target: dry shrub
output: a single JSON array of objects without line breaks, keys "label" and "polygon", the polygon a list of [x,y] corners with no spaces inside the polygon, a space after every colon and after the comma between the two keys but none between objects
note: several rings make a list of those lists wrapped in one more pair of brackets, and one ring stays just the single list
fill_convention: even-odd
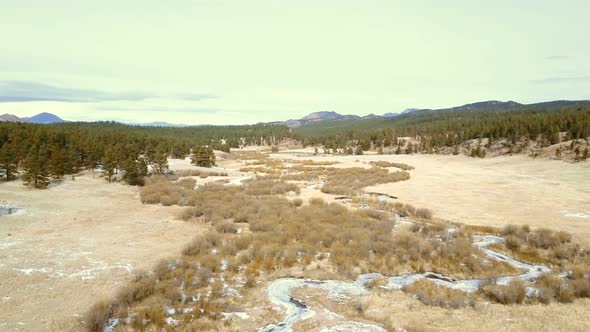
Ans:
[{"label": "dry shrub", "polygon": [[124,304],[131,304],[142,300],[150,296],[154,293],[155,287],[155,281],[153,277],[147,274],[139,274],[130,282],[124,288],[120,289],[116,297],[118,302]]},{"label": "dry shrub", "polygon": [[415,210],[415,216],[419,218],[427,220],[431,220],[433,216],[432,211],[428,209],[424,208],[419,208]]},{"label": "dry shrub", "polygon": [[375,278],[371,280],[365,285],[368,289],[372,289],[380,286],[384,286],[388,284],[389,281],[388,278],[384,277],[378,277],[380,278]]},{"label": "dry shrub", "polygon": [[184,179],[180,179],[177,184],[179,186],[183,189],[187,189],[191,190],[194,189],[195,186],[197,181],[195,179],[191,178],[182,178]]},{"label": "dry shrub", "polygon": [[237,233],[237,228],[233,222],[229,221],[222,221],[215,224],[215,230],[221,233],[230,233],[234,234]]},{"label": "dry shrub", "polygon": [[525,286],[523,282],[518,280],[513,280],[507,286],[497,285],[488,285],[483,287],[482,289],[484,296],[496,302],[504,304],[519,304],[523,302],[526,296]]},{"label": "dry shrub", "polygon": [[104,327],[107,323],[110,317],[112,317],[114,311],[113,309],[114,307],[112,303],[102,302],[97,302],[87,311],[83,318],[84,325],[88,331],[93,332],[102,332]]},{"label": "dry shrub", "polygon": [[575,279],[568,282],[570,283],[570,284],[576,297],[581,297],[586,298],[590,297],[590,280],[586,279]]},{"label": "dry shrub", "polygon": [[321,198],[317,197],[313,197],[309,200],[309,204],[313,206],[322,206],[326,204],[325,201]]},{"label": "dry shrub", "polygon": [[383,161],[371,161],[369,164],[373,166],[384,168],[393,167],[401,169],[405,171],[412,170],[414,169],[414,167],[403,163],[399,163]]},{"label": "dry shrub", "polygon": [[356,193],[362,188],[373,185],[408,180],[410,177],[409,172],[401,171],[390,173],[385,169],[374,167],[370,169],[357,168],[333,169],[327,174],[326,181],[321,190],[325,193],[344,195],[352,195]]},{"label": "dry shrub", "polygon": [[228,174],[227,172],[217,171],[213,171],[209,170],[207,171],[196,169],[184,169],[180,170],[175,170],[174,174],[180,177],[198,176],[202,178],[206,178],[209,176],[227,176]]},{"label": "dry shrub", "polygon": [[267,179],[261,178],[263,179],[250,180],[245,183],[245,192],[250,195],[260,196],[261,195],[271,195],[284,194],[289,192],[300,193],[299,187],[295,184],[279,180],[273,180]]},{"label": "dry shrub", "polygon": [[299,207],[303,205],[303,200],[299,198],[297,198],[292,201],[294,206],[297,207]]},{"label": "dry shrub", "polygon": [[219,234],[213,232],[209,232],[205,234],[195,237],[189,245],[183,250],[183,254],[189,256],[198,256],[204,254],[209,253],[212,249],[221,244],[222,240]]},{"label": "dry shrub", "polygon": [[421,279],[403,288],[403,291],[407,293],[414,294],[415,298],[426,305],[447,308],[459,308],[467,306],[473,303],[473,302],[465,292],[458,290],[454,290],[446,287],[440,286],[429,280],[425,279]]},{"label": "dry shrub", "polygon": [[[143,195],[156,197],[155,202],[160,204],[162,196],[180,195],[179,204],[189,206],[182,214],[183,220],[198,216],[205,222],[211,222],[213,230],[196,237],[183,251],[180,259],[156,265],[153,276],[146,275],[130,283],[115,300],[115,317],[122,318],[141,312],[142,317],[155,317],[151,327],[141,325],[141,329],[157,329],[160,319],[148,309],[157,304],[193,307],[195,311],[180,317],[176,313],[174,318],[188,317],[186,321],[181,319],[179,329],[194,325],[196,321],[207,321],[212,329],[220,330],[224,327],[216,321],[232,300],[219,298],[222,273],[229,287],[243,284],[247,287],[255,287],[261,271],[271,272],[294,266],[307,272],[311,266],[329,265],[330,272],[345,278],[355,279],[359,273],[376,272],[385,275],[394,275],[411,272],[433,271],[458,278],[496,277],[501,274],[519,272],[507,264],[485,259],[484,254],[472,245],[471,233],[462,231],[448,232],[446,225],[424,221],[414,228],[414,232],[405,231],[393,232],[394,223],[388,214],[368,209],[350,210],[336,203],[328,204],[320,198],[312,198],[309,204],[300,206],[284,197],[269,194],[250,195],[248,185],[227,187],[217,184],[207,184],[194,190],[188,189],[189,183],[176,182],[156,177],[150,180]],[[455,307],[466,303],[458,295],[426,284],[420,295],[421,301],[442,306]],[[575,259],[581,264],[572,269],[572,275],[567,282],[576,296],[589,296],[588,265],[578,254]],[[486,286],[487,294],[497,302],[516,303],[520,302],[517,284],[506,286]],[[417,214],[419,209],[401,204],[388,203],[380,205],[387,212],[402,210],[411,215]],[[519,247],[519,253],[528,247],[541,251],[516,235],[536,233],[519,228],[511,231],[513,237],[524,242]],[[239,235],[223,235],[218,232],[236,232],[236,222],[249,223]],[[182,304],[180,286],[188,298],[199,298]],[[127,313],[117,314],[117,308],[129,308]],[[312,264],[320,260],[321,256],[330,258],[319,264]],[[282,182],[272,179],[264,178],[257,181]],[[567,237],[557,236],[560,241],[567,241]],[[569,244],[565,242],[555,248]]]}]

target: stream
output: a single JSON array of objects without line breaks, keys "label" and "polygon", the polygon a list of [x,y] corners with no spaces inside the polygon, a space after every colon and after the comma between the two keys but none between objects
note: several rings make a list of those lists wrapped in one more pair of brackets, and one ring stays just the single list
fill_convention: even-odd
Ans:
[{"label": "stream", "polygon": [[[361,274],[354,282],[331,280],[320,280],[289,278],[283,278],[275,280],[268,286],[268,296],[273,304],[282,307],[286,312],[286,316],[280,323],[268,325],[258,330],[261,332],[284,332],[291,331],[294,324],[298,321],[312,318],[316,312],[300,300],[291,297],[291,289],[302,287],[307,287],[325,290],[328,292],[328,297],[336,300],[345,299],[350,295],[361,295],[369,292],[365,285],[372,280],[384,277],[378,273]],[[504,242],[504,238],[498,236],[486,235],[481,237],[480,241],[472,243],[492,259],[505,262],[517,268],[525,270],[522,274],[510,276],[504,276],[494,279],[497,285],[506,285],[515,280],[530,280],[550,271],[549,267],[542,265],[533,265],[522,262],[486,247],[492,244]],[[431,272],[388,277],[388,284],[379,287],[387,289],[400,289],[422,279],[427,279],[441,286],[470,293],[479,289],[483,279],[471,279],[455,280],[447,276]],[[363,324],[362,331],[386,331],[380,325]],[[527,286],[527,296],[534,296],[536,289]],[[348,322],[352,324],[357,322]]]}]

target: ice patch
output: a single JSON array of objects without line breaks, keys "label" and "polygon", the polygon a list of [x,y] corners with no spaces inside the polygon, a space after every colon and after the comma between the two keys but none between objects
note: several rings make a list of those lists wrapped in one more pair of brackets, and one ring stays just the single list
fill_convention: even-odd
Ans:
[{"label": "ice patch", "polygon": [[590,218],[590,211],[578,211],[564,210],[559,211],[565,216],[567,217],[582,218]]},{"label": "ice patch", "polygon": [[26,213],[25,209],[14,207],[9,206],[4,204],[0,204],[0,216],[9,216],[22,215]]},{"label": "ice patch", "polygon": [[245,320],[253,320],[255,319],[248,314],[249,313],[243,312],[224,312],[221,314],[225,317],[223,318],[228,318],[232,316],[234,316],[240,319]]},{"label": "ice patch", "polygon": [[171,317],[167,317],[163,320],[170,326],[174,326],[178,325],[179,321]]},{"label": "ice patch", "polygon": [[[379,273],[362,274],[353,282],[330,280],[323,281],[307,279],[284,278],[273,281],[268,288],[268,292],[271,303],[276,306],[281,307],[286,311],[286,317],[281,323],[268,325],[258,331],[263,332],[282,332],[291,331],[294,323],[299,320],[304,320],[314,316],[315,312],[303,303],[290,295],[293,288],[306,287],[321,289],[328,291],[328,298],[343,299],[350,295],[362,295],[369,291],[364,287],[369,281],[384,277]],[[492,244],[505,242],[504,238],[498,236],[486,235],[481,237],[479,241],[472,244],[493,259],[507,263],[520,269],[527,270],[523,274],[496,278],[495,282],[499,285],[506,285],[515,280],[530,280],[550,271],[548,267],[540,265],[532,265],[516,260],[511,257],[487,248],[486,247]],[[478,290],[483,280],[477,279],[456,280],[438,273],[427,272],[388,277],[388,284],[379,287],[387,289],[400,289],[423,279],[427,279],[441,286],[470,293]],[[344,322],[335,326],[322,329],[322,331],[385,331],[382,327],[358,322]],[[533,287],[527,290],[528,296],[537,296],[538,292]]]},{"label": "ice patch", "polygon": [[112,332],[114,329],[119,323],[120,322],[119,319],[115,318],[110,318],[107,322],[103,329],[103,332]]},{"label": "ice patch", "polygon": [[9,241],[1,243],[0,244],[0,250],[6,249],[13,246],[17,244],[17,242],[13,241]]},{"label": "ice patch", "polygon": [[346,332],[350,331],[361,332],[384,332],[386,331],[383,327],[359,322],[349,321],[345,322],[329,327],[325,327],[320,330],[320,332]]}]

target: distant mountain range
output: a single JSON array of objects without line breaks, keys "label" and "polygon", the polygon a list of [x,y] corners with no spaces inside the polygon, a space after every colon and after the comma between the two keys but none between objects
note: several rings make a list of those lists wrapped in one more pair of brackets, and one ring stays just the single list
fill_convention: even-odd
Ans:
[{"label": "distant mountain range", "polygon": [[[590,100],[571,101],[567,100],[562,100],[528,104],[523,104],[512,101],[502,101],[492,100],[467,104],[455,107],[439,109],[424,109],[410,108],[398,113],[391,112],[380,115],[376,115],[372,113],[365,116],[353,115],[345,115],[330,111],[313,112],[299,119],[292,119],[285,121],[277,121],[257,124],[270,125],[285,125],[294,128],[315,124],[322,122],[337,122],[349,120],[384,119],[410,115],[417,112],[438,112],[461,111],[506,111],[533,108],[543,109],[565,107],[590,105]],[[0,115],[0,122],[22,122],[43,124],[60,123],[65,122],[62,118],[50,113],[41,113],[34,116],[21,118],[11,114]],[[197,125],[177,124],[165,122],[151,122],[147,123],[128,123],[128,125],[162,127],[174,127],[207,126],[205,125]]]},{"label": "distant mountain range", "polygon": [[42,124],[61,123],[66,121],[53,114],[44,112],[31,117],[20,118],[14,115],[10,114],[6,114],[0,115],[0,122],[18,122],[33,123]]},{"label": "distant mountain range", "polygon": [[528,104],[523,104],[512,101],[502,101],[493,100],[467,104],[450,108],[436,109],[426,109],[410,108],[398,113],[389,112],[382,115],[369,114],[365,116],[353,115],[344,115],[331,111],[324,111],[311,113],[300,119],[292,119],[285,121],[278,121],[267,123],[261,123],[259,124],[286,125],[292,128],[295,128],[321,122],[370,119],[376,119],[381,118],[386,119],[406,115],[417,112],[437,112],[460,111],[496,111],[517,110],[529,108],[551,108],[571,106],[581,106],[590,105],[590,100],[573,101],[563,100],[538,103]]}]

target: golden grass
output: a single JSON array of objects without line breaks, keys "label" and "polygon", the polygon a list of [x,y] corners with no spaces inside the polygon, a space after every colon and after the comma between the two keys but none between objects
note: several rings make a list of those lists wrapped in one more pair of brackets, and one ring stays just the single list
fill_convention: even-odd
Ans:
[{"label": "golden grass", "polygon": [[452,308],[454,309],[474,305],[474,299],[472,298],[464,292],[459,290],[454,290],[446,287],[440,286],[429,280],[425,279],[421,279],[414,283],[403,288],[403,291],[410,294],[413,294],[416,299],[426,305],[435,306],[446,308]]},{"label": "golden grass", "polygon": [[384,161],[372,161],[368,163],[373,166],[384,168],[393,167],[401,169],[406,171],[415,169],[414,168],[414,167],[403,163],[399,163]]},{"label": "golden grass", "polygon": [[[446,225],[432,221],[431,212],[407,205],[369,200],[370,205],[379,206],[381,211],[373,209],[349,209],[337,203],[329,204],[319,198],[312,198],[306,206],[300,198],[292,201],[280,195],[299,191],[297,186],[284,180],[261,177],[245,182],[243,186],[224,186],[213,182],[193,190],[194,182],[190,180],[172,181],[165,177],[151,177],[139,192],[143,203],[186,206],[180,217],[185,220],[196,220],[209,223],[210,231],[195,238],[177,259],[163,262],[150,273],[140,275],[120,291],[112,302],[99,304],[87,314],[87,327],[94,330],[111,317],[123,318],[133,313],[132,328],[145,329],[139,318],[149,320],[149,325],[157,329],[163,327],[163,305],[195,310],[190,314],[175,314],[180,330],[196,327],[217,330],[222,329],[221,314],[228,303],[239,303],[245,299],[225,297],[221,276],[228,286],[236,287],[243,293],[255,289],[262,279],[297,267],[305,275],[333,274],[342,278],[355,279],[359,273],[374,272],[389,275],[431,271],[457,278],[490,278],[520,272],[506,263],[485,259],[484,254],[472,245],[472,233],[479,228],[465,227],[449,233]],[[556,291],[556,283],[551,279],[539,281],[549,299],[565,301],[573,296],[589,296],[588,260],[578,252],[571,253],[566,250],[571,243],[567,234],[538,230],[508,228],[498,231],[510,239],[502,250],[511,250],[524,256],[526,247],[532,247],[544,257],[550,253],[571,265],[563,264],[573,271],[567,282],[568,291]],[[426,280],[404,289],[426,304],[450,308],[457,308],[472,304],[470,297],[438,286]],[[334,173],[331,184],[342,185],[354,183],[355,188],[361,188],[369,183],[395,179],[406,172],[389,173],[382,169],[374,168],[369,170],[350,169]],[[523,303],[523,283],[513,283],[507,286],[487,285],[481,289],[481,295],[500,303]],[[391,212],[414,216],[420,220],[407,230],[395,230]],[[374,281],[373,287],[384,281]]]}]

